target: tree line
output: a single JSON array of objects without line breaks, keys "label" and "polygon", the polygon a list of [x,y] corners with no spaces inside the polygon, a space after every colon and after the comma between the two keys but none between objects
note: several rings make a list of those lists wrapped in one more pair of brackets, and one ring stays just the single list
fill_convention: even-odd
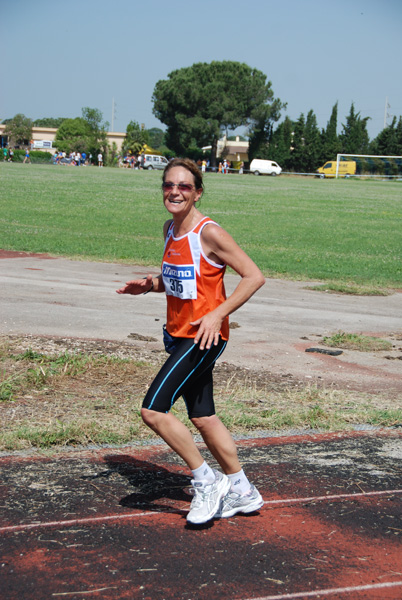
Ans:
[{"label": "tree line", "polygon": [[370,141],[367,129],[368,117],[361,117],[360,113],[356,111],[353,103],[342,127],[341,134],[337,134],[338,124],[338,103],[334,104],[330,118],[325,129],[319,129],[314,111],[310,110],[306,116],[302,113],[296,122],[287,117],[275,129],[271,128],[265,139],[254,151],[261,158],[274,158],[282,167],[286,171],[309,173],[314,171],[326,161],[336,159],[337,154],[396,156],[402,156],[402,117],[394,117],[391,124],[383,129],[376,138]]},{"label": "tree line", "polygon": [[[276,160],[285,171],[301,172],[313,172],[326,161],[335,159],[338,153],[402,156],[402,117],[394,117],[391,124],[384,128],[371,142],[367,130],[368,118],[357,112],[353,103],[338,135],[338,102],[333,106],[330,118],[325,128],[319,129],[313,109],[293,122],[287,115],[281,122],[282,113],[286,108],[286,103],[275,97],[271,84],[264,73],[245,64],[233,61],[213,61],[209,63],[199,63],[170,72],[167,79],[156,82],[152,98],[154,115],[166,126],[166,131],[158,128],[147,129],[133,120],[127,126],[122,153],[138,154],[147,145],[167,156],[187,156],[196,159],[206,155],[202,147],[207,147],[212,167],[216,165],[218,139],[242,126],[246,127],[249,141],[249,161],[256,157]],[[107,145],[107,130],[109,126],[98,109],[84,107],[81,116],[74,119],[40,119],[33,122],[22,114],[7,120],[5,134],[14,145],[27,143],[31,136],[32,126],[57,127],[55,146],[60,150],[68,152],[76,151],[96,155],[100,150],[113,163],[118,149]]]}]

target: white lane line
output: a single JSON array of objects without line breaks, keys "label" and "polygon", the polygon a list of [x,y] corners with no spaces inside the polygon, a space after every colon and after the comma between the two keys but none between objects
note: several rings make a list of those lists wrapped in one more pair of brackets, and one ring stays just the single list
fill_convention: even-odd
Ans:
[{"label": "white lane line", "polygon": [[[69,527],[79,525],[87,525],[111,521],[126,520],[157,514],[179,514],[187,512],[179,509],[178,510],[154,511],[150,511],[139,513],[133,513],[76,519],[45,522],[36,522],[17,525],[13,525],[0,527],[0,534],[9,532],[39,528],[62,527]],[[370,492],[310,497],[282,499],[273,500],[264,502],[264,506],[268,507],[272,506],[275,507],[280,505],[299,504],[323,501],[350,500],[369,497],[388,496],[398,494],[402,494],[402,490],[383,490]]]},{"label": "white lane line", "polygon": [[333,500],[343,500],[348,499],[352,500],[355,498],[361,498],[377,496],[384,496],[397,494],[401,494],[402,490],[386,490],[366,492],[347,494],[331,495],[300,498],[290,498],[264,501],[264,506],[275,506],[283,504],[294,504]]},{"label": "white lane line", "polygon": [[157,511],[148,511],[150,512],[124,514],[120,515],[111,515],[96,517],[92,517],[77,519],[43,522],[36,522],[10,526],[0,527],[0,534],[10,532],[22,530],[28,530],[37,528],[58,527],[69,527],[79,525],[86,525],[107,522],[107,521],[124,520],[144,516],[153,515]]},{"label": "white lane line", "polygon": [[395,587],[402,586],[402,581],[397,581],[393,582],[385,582],[378,584],[372,584],[357,586],[353,586],[342,588],[336,588],[293,593],[278,595],[273,595],[262,597],[246,599],[249,600],[296,600],[299,598],[310,598],[326,596],[337,594],[356,593],[356,592],[365,591],[376,590]]}]

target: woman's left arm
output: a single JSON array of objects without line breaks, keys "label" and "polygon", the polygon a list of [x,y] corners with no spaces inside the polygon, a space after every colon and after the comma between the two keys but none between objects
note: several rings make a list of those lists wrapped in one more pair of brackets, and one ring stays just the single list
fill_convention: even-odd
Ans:
[{"label": "woman's left arm", "polygon": [[210,348],[212,344],[217,344],[219,340],[219,334],[223,320],[244,304],[265,283],[265,279],[259,268],[224,229],[214,224],[210,224],[202,230],[202,245],[204,251],[210,259],[219,264],[225,264],[229,266],[240,275],[241,280],[231,295],[217,308],[191,324],[198,325],[199,329],[195,338],[195,343],[200,343],[200,348]]}]

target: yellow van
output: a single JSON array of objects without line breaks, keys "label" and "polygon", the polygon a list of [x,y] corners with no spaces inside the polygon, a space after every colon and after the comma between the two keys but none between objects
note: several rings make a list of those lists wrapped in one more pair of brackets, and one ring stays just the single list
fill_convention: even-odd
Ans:
[{"label": "yellow van", "polygon": [[[337,161],[335,160],[333,161],[328,161],[321,167],[317,169],[317,175],[321,178],[334,178],[336,175]],[[340,161],[339,164],[338,177],[348,177],[356,173],[356,161]]]}]

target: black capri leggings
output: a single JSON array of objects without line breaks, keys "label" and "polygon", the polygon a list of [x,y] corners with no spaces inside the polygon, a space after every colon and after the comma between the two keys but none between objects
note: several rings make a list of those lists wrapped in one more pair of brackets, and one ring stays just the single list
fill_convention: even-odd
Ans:
[{"label": "black capri leggings", "polygon": [[199,344],[195,344],[193,338],[176,338],[178,342],[177,348],[164,364],[151,385],[143,401],[142,407],[159,412],[167,413],[179,397],[183,395],[189,418],[210,416],[215,414],[215,409],[213,395],[213,379],[212,374],[215,363],[226,347],[227,343],[220,338],[218,344],[213,346],[209,349],[200,350]]}]

